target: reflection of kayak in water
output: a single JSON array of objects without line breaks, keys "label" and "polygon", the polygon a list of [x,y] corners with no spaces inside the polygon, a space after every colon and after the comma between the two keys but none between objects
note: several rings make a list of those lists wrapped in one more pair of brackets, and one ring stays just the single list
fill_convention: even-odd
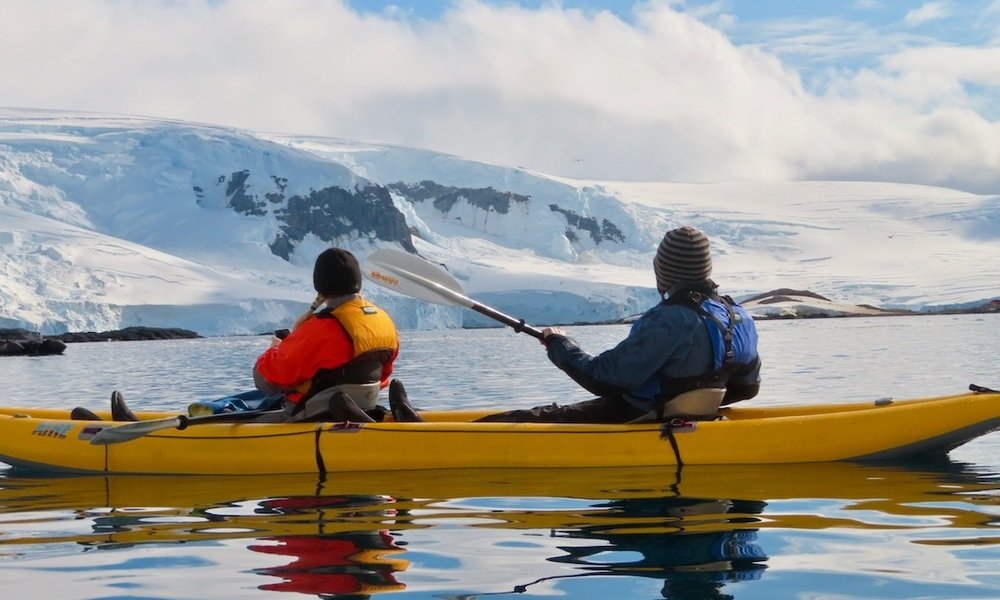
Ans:
[{"label": "reflection of kayak in water", "polygon": [[[0,408],[0,460],[16,466],[36,470],[166,474],[249,474],[373,472],[388,469],[546,468],[788,463],[886,459],[943,454],[1000,426],[1000,393],[980,392],[924,399],[802,406],[755,407],[751,405],[722,409],[723,420],[620,425],[473,422],[485,411],[425,411],[425,422],[315,423],[219,423],[217,419],[244,419],[252,413],[190,417],[159,413],[139,413],[139,423],[69,420],[70,409]],[[96,436],[115,437],[123,435],[130,440],[108,445],[90,443]]]},{"label": "reflection of kayak in water", "polygon": [[[861,511],[854,520],[850,508],[904,517],[945,519],[951,526],[977,528],[989,517],[974,508],[979,494],[995,488],[995,482],[984,480],[947,461],[941,465],[894,466],[829,463],[809,465],[684,467],[679,473],[673,468],[392,471],[338,475],[323,482],[314,476],[226,477],[138,476],[8,477],[0,479],[0,514],[46,510],[70,510],[86,514],[94,508],[110,508],[103,531],[72,537],[81,543],[123,543],[330,534],[355,531],[402,530],[427,527],[416,515],[446,500],[449,509],[433,508],[438,518],[482,519],[482,528],[564,530],[585,523],[592,527],[622,527],[623,517],[650,516],[649,527],[661,531],[683,532],[778,527],[816,529],[847,526],[869,528]],[[761,503],[797,498],[823,498],[837,500],[848,507],[834,515],[782,513],[760,522]],[[532,498],[581,499],[570,508],[535,510]],[[631,532],[644,528],[642,519],[628,523]],[[125,510],[145,507],[169,507],[144,512]],[[177,517],[179,522],[163,522],[154,516]],[[664,520],[656,511],[671,510],[670,518]],[[249,508],[231,511],[233,505]],[[31,538],[17,543],[35,543]]]},{"label": "reflection of kayak in water", "polygon": [[[245,570],[261,575],[261,589],[319,594],[366,594],[403,589],[418,593],[427,585],[428,553],[461,563],[471,545],[526,553],[517,571],[479,584],[495,593],[525,591],[554,579],[618,576],[660,579],[673,598],[709,598],[728,583],[759,578],[778,548],[768,548],[767,542],[801,529],[868,530],[875,536],[907,528],[956,528],[956,536],[986,530],[992,517],[995,481],[948,462],[910,467],[837,463],[806,465],[607,469],[497,469],[345,473],[326,480],[313,476],[223,477],[131,476],[26,477],[10,472],[0,480],[0,512],[8,522],[36,521],[48,514],[62,523],[71,517],[77,527],[54,527],[43,537],[36,526],[18,539],[15,531],[0,542],[0,547],[74,544],[112,548],[140,545],[246,539]],[[523,539],[524,546],[495,543]],[[433,547],[422,548],[421,541],[433,540]],[[771,537],[757,534],[774,528]]]}]

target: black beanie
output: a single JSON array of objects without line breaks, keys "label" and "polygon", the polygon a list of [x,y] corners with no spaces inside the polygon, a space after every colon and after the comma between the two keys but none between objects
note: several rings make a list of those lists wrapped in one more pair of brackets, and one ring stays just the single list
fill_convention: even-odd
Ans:
[{"label": "black beanie", "polygon": [[667,232],[659,246],[653,263],[658,291],[663,294],[676,284],[683,282],[699,282],[709,279],[712,272],[712,263],[709,239],[700,231],[688,225]]},{"label": "black beanie", "polygon": [[357,293],[361,290],[362,278],[359,262],[351,252],[338,248],[329,248],[321,253],[316,259],[313,273],[314,289],[323,296],[333,296]]}]

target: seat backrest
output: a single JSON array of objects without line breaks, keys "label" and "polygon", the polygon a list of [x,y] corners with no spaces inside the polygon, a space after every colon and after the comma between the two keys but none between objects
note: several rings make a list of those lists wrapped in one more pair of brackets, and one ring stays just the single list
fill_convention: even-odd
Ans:
[{"label": "seat backrest", "polygon": [[666,402],[664,406],[663,417],[692,417],[703,418],[716,416],[726,393],[726,388],[698,388],[678,395]]},{"label": "seat backrest", "polygon": [[330,398],[335,393],[339,391],[344,393],[352,399],[362,410],[366,411],[374,409],[377,405],[380,391],[380,382],[375,382],[371,383],[355,384],[347,383],[341,384],[325,389],[315,395],[314,397]]},{"label": "seat backrest", "polygon": [[698,388],[677,395],[664,404],[662,416],[654,409],[629,423],[644,423],[665,421],[677,417],[699,420],[708,420],[716,418],[726,392],[726,388]]}]

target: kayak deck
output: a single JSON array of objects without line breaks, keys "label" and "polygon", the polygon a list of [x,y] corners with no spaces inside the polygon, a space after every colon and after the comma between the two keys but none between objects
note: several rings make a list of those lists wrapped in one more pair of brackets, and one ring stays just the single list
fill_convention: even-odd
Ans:
[{"label": "kayak deck", "polygon": [[[422,411],[423,423],[396,423],[389,419],[381,423],[217,423],[151,432],[131,441],[106,446],[89,443],[100,429],[124,424],[105,421],[71,421],[68,409],[0,408],[0,461],[25,469],[48,471],[172,474],[260,474],[375,471],[386,469],[539,468],[801,463],[895,459],[943,453],[1000,427],[1000,393],[966,393],[957,395],[918,399],[861,403],[782,406],[738,406],[722,410],[720,420],[679,423],[671,427],[656,423],[631,425],[512,423],[478,423],[474,420],[493,411]],[[141,420],[175,417],[175,412],[139,412]]]}]

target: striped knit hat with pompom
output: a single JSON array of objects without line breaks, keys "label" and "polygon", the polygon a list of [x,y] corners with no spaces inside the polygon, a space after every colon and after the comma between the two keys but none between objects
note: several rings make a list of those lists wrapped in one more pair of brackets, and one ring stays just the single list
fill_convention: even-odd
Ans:
[{"label": "striped knit hat with pompom", "polygon": [[687,225],[667,232],[659,245],[653,264],[658,290],[661,295],[677,284],[684,282],[699,282],[709,279],[712,272],[712,265],[710,243],[707,237],[697,229]]}]

